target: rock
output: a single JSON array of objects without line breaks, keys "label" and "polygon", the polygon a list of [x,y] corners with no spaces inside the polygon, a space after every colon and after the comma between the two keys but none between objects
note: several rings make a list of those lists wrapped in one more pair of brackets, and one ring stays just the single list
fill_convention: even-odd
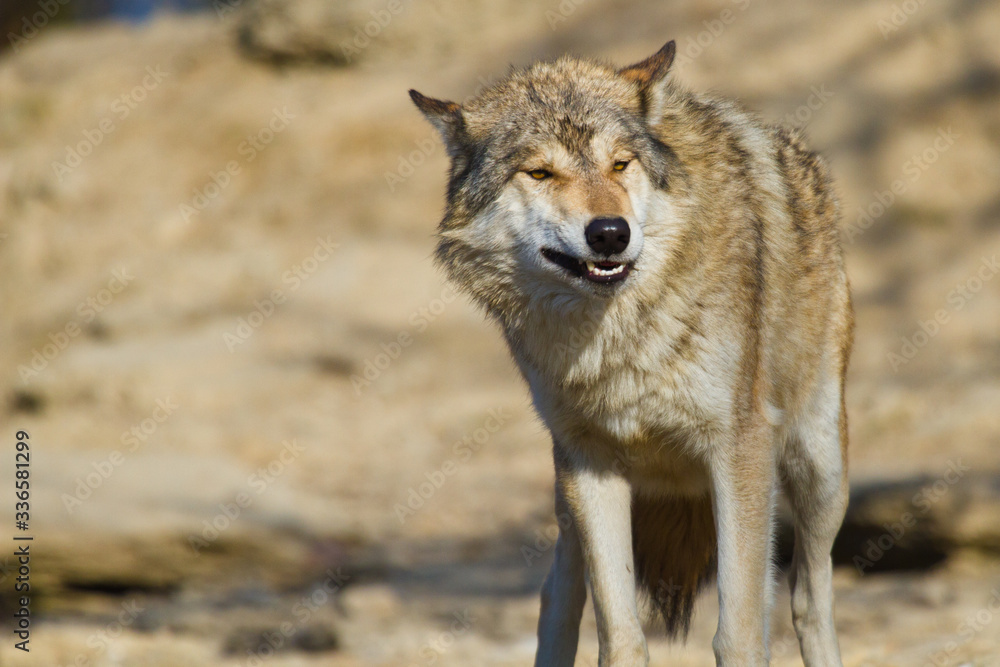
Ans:
[{"label": "rock", "polygon": [[971,474],[958,463],[953,463],[938,477],[927,476],[859,487],[853,491],[848,512],[834,548],[834,562],[854,566],[862,574],[875,571],[922,569],[938,564],[956,549],[970,549],[996,554],[1000,552],[1000,478],[991,474]]},{"label": "rock", "polygon": [[[357,50],[360,54],[363,49],[352,45],[352,39],[358,35],[371,39],[364,34],[365,20],[372,20],[371,13],[379,3],[366,0],[340,0],[336,3],[322,0],[252,0],[242,11],[239,26],[239,43],[244,52],[251,57],[278,62],[295,61],[312,61],[343,65],[353,62],[352,51]],[[383,28],[376,22],[380,32]]]},{"label": "rock", "polygon": [[371,584],[348,587],[343,594],[343,604],[347,614],[351,616],[359,616],[384,620],[388,620],[398,615],[401,608],[399,596],[393,588],[385,584]]},{"label": "rock", "polygon": [[308,62],[346,66],[374,58],[398,59],[431,58],[465,53],[484,41],[501,48],[517,33],[497,32],[497,25],[513,19],[533,28],[544,23],[545,6],[525,0],[423,0],[419,3],[407,0],[249,0],[240,12],[238,22],[238,40],[242,51],[250,57],[279,64]]},{"label": "rock", "polygon": [[313,653],[338,650],[340,646],[339,635],[328,625],[316,624],[298,627],[289,622],[276,627],[254,628],[238,628],[228,635],[223,645],[223,653],[232,656],[236,655],[241,656],[253,654],[264,656],[283,651],[299,651]]}]

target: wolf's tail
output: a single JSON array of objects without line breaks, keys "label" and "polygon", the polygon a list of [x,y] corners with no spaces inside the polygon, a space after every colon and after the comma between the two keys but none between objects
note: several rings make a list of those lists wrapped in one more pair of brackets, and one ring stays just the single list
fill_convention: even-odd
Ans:
[{"label": "wolf's tail", "polygon": [[647,593],[654,608],[664,618],[667,634],[672,638],[685,638],[688,631],[695,598],[702,586],[711,579],[715,572],[716,558],[716,538],[710,497],[696,498],[654,498],[632,495],[632,526],[635,573],[639,587]]}]

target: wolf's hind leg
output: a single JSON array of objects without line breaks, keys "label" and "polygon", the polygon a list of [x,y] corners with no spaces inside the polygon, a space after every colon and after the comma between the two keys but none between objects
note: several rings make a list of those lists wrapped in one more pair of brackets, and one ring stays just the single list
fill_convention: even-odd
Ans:
[{"label": "wolf's hind leg", "polygon": [[535,663],[535,667],[573,667],[577,650],[579,627],[586,598],[585,567],[581,545],[568,507],[557,487],[556,494],[556,514],[560,531],[555,550],[555,559],[543,585],[541,599],[541,612],[538,625],[538,647]]},{"label": "wolf's hind leg", "polygon": [[784,487],[793,509],[795,542],[791,570],[789,575],[793,621],[806,667],[839,667],[842,663],[834,624],[831,550],[846,510],[848,495],[845,458],[841,448],[846,442],[846,419],[839,401],[832,401],[802,418],[785,451],[781,465]]}]

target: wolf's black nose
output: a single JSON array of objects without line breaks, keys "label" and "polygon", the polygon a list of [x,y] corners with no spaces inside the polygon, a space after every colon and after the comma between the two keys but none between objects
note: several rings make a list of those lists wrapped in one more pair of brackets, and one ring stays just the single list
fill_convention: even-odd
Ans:
[{"label": "wolf's black nose", "polygon": [[588,245],[597,253],[608,256],[621,252],[627,247],[630,239],[630,229],[626,219],[619,217],[599,217],[592,220],[585,230],[585,235]]}]

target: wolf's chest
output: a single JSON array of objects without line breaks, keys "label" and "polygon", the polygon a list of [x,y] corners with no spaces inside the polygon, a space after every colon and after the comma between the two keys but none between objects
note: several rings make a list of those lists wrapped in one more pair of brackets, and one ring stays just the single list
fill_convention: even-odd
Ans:
[{"label": "wolf's chest", "polygon": [[684,371],[665,363],[651,370],[629,365],[605,367],[598,372],[583,377],[543,378],[539,376],[528,377],[535,404],[541,415],[555,435],[583,439],[593,439],[616,443],[622,448],[653,446],[659,448],[665,440],[678,439],[676,434],[703,431],[718,419],[709,396],[697,402],[691,399],[704,389],[696,386],[697,369]]},{"label": "wolf's chest", "polygon": [[607,315],[601,320],[565,321],[550,317],[538,318],[531,329],[508,337],[512,351],[529,383],[537,410],[557,438],[599,440],[616,449],[660,448],[665,440],[682,440],[708,433],[724,424],[731,413],[731,391],[726,370],[726,355],[714,354],[712,346],[693,332],[692,317],[683,318],[669,314],[683,310],[679,307],[654,309],[640,316],[636,313]]},{"label": "wolf's chest", "polygon": [[676,393],[671,385],[660,379],[651,386],[641,378],[622,378],[610,375],[606,381],[595,385],[575,385],[571,383],[545,391],[533,386],[533,394],[540,413],[556,439],[563,447],[586,452],[623,472],[636,486],[650,493],[697,495],[705,491],[708,480],[704,464],[706,434],[717,428],[717,420],[699,407],[687,404],[682,393]]}]

